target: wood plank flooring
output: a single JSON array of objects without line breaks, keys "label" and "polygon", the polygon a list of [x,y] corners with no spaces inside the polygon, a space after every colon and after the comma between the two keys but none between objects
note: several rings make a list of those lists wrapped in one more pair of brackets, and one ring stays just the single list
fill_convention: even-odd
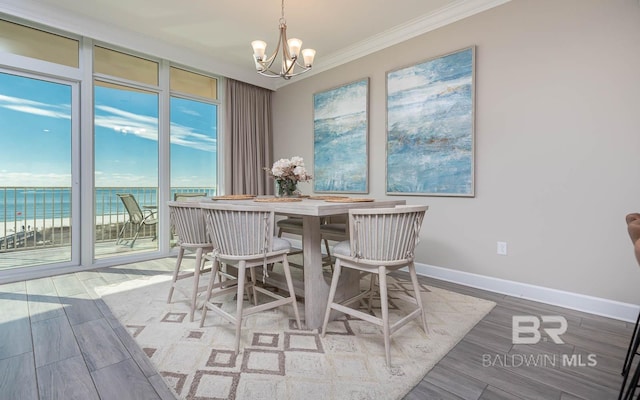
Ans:
[{"label": "wood plank flooring", "polygon": [[[0,285],[0,399],[83,399],[171,399],[175,398],[144,353],[91,288],[97,285],[173,270],[174,259],[168,258],[93,271]],[[405,400],[434,399],[498,400],[502,399],[595,400],[616,399],[622,380],[620,373],[633,326],[629,323],[485,291],[420,276],[422,283],[497,302],[497,306],[480,322],[405,396]],[[565,317],[569,327],[561,337],[563,344],[556,344],[545,335],[539,343],[514,345],[512,338],[512,319],[513,315],[556,315]]]},{"label": "wood plank flooring", "polygon": [[[80,279],[108,282],[97,272],[72,274],[4,285],[0,285],[0,398],[10,400],[51,399],[78,400],[104,399],[130,400],[153,399],[175,399],[146,356],[97,295],[90,289],[94,286]],[[121,279],[129,279],[146,273],[147,263],[135,264],[131,269],[109,270],[103,274],[109,275],[111,271]],[[172,270],[172,262],[162,261],[153,266],[158,271]]]},{"label": "wood plank flooring", "polygon": [[[616,399],[622,380],[620,373],[634,324],[559,307],[498,294],[428,278],[420,277],[426,284],[497,302],[496,307],[464,337],[423,379],[404,399],[411,400],[416,399],[516,399],[567,400],[590,399],[597,400]],[[513,345],[512,340],[512,319],[513,315],[531,315],[539,317],[543,315],[564,316],[568,323],[568,329],[561,337],[565,344],[557,344],[544,335],[539,343]]]}]

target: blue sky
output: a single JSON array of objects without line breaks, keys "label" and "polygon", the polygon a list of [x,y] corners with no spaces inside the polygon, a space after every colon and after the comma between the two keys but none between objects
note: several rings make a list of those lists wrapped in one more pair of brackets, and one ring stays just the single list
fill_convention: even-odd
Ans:
[{"label": "blue sky", "polygon": [[[0,186],[70,186],[71,150],[71,88],[66,85],[42,81],[0,73],[0,135],[3,144],[0,148]],[[96,186],[157,186],[158,115],[157,94],[148,92],[121,90],[97,86],[95,90],[95,172]],[[190,100],[171,98],[171,126],[172,186],[214,186],[216,173],[217,127],[216,106]]]}]

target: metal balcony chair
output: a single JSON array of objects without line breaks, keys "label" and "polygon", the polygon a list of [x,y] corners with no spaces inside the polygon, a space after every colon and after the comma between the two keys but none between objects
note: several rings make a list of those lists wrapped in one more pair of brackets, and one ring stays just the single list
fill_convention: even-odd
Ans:
[{"label": "metal balcony chair", "polygon": [[[200,203],[204,213],[208,231],[215,246],[213,253],[214,259],[212,270],[214,274],[219,270],[221,263],[236,266],[238,270],[237,281],[237,288],[222,288],[214,290],[213,280],[210,281],[202,313],[201,328],[205,321],[207,310],[212,311],[235,325],[235,340],[234,349],[237,355],[239,350],[241,326],[243,318],[251,314],[288,304],[292,305],[298,328],[301,326],[297,304],[287,256],[291,245],[288,241],[273,236],[274,224],[274,212],[261,207],[212,203]],[[263,279],[266,274],[267,264],[282,262],[289,294],[287,298],[256,285],[256,267],[262,267]],[[228,293],[237,290],[236,302],[237,300],[236,314],[232,315],[218,307],[210,301],[212,297]],[[253,306],[245,309],[243,298],[245,287],[253,290]],[[258,305],[257,291],[276,300]],[[246,269],[249,269],[250,281],[246,282]]]},{"label": "metal balcony chair", "polygon": [[[399,206],[394,208],[354,209],[349,211],[349,230],[350,240],[338,243],[334,248],[334,255],[336,259],[321,336],[325,336],[331,310],[336,310],[382,327],[387,367],[391,367],[390,356],[390,335],[411,320],[420,317],[424,331],[428,332],[424,309],[420,296],[420,290],[414,264],[414,253],[418,240],[422,222],[428,206]],[[393,295],[399,299],[415,304],[417,308],[406,316],[391,325],[389,321],[387,285],[387,274],[404,267],[408,267],[414,291],[414,297],[398,294]],[[351,268],[371,275],[370,287],[357,295],[341,302],[333,302],[342,268]],[[381,317],[374,316],[371,311],[376,275],[378,282],[381,305]],[[368,297],[368,313],[348,306],[354,303],[358,303]]]},{"label": "metal balcony chair", "polygon": [[[129,218],[118,233],[116,244],[123,244],[127,243],[132,248],[142,229],[147,226],[154,227],[154,235],[152,241],[157,238],[155,228],[157,224],[156,212],[151,209],[142,210],[134,196],[131,194],[115,194],[121,199],[128,214]],[[124,238],[124,234],[127,228],[128,227],[132,227],[135,231],[133,238],[129,239]]]}]

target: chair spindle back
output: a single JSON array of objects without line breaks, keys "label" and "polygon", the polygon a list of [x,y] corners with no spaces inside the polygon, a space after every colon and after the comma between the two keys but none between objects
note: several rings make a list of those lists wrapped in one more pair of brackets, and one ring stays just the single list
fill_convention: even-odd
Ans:
[{"label": "chair spindle back", "polygon": [[419,234],[424,216],[428,206],[402,206],[394,208],[374,209],[354,209],[349,211],[351,255],[359,259],[382,261],[387,261],[413,260],[415,248],[418,242]]},{"label": "chair spindle back", "polygon": [[242,256],[261,255],[271,252],[274,221],[274,212],[260,207],[209,203],[200,203],[204,213],[208,231],[219,254],[230,256]]},{"label": "chair spindle back", "polygon": [[181,245],[186,246],[192,245],[194,246],[211,243],[207,230],[203,212],[198,203],[190,202],[168,202],[170,214],[170,221],[180,241]]}]

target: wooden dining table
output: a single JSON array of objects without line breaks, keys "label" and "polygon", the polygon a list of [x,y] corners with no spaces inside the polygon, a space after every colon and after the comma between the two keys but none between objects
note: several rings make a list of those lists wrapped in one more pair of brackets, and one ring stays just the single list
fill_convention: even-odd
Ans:
[{"label": "wooden dining table", "polygon": [[[321,243],[320,222],[322,217],[345,214],[351,209],[360,208],[383,208],[406,204],[405,200],[375,200],[368,202],[334,202],[304,198],[300,201],[282,202],[265,202],[266,198],[258,198],[260,202],[248,199],[215,200],[230,204],[259,205],[283,215],[301,217],[303,222],[303,254],[304,276],[302,293],[296,293],[304,296],[305,316],[305,322],[307,329],[319,329],[322,325],[326,308],[330,286],[330,277],[325,277],[323,270],[323,263],[321,249]],[[340,301],[358,293],[360,277],[358,271],[346,270],[341,275],[341,279],[336,294],[336,300]]]}]

